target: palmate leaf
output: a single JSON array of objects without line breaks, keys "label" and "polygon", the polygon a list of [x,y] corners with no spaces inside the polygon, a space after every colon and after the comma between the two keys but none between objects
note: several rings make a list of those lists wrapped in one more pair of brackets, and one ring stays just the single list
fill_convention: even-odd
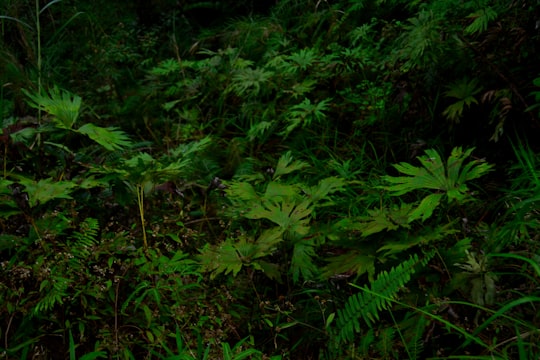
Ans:
[{"label": "palmate leaf", "polygon": [[199,257],[200,262],[203,269],[210,272],[212,278],[222,273],[226,275],[230,273],[235,277],[245,265],[261,271],[271,279],[279,280],[280,275],[278,266],[260,259],[272,254],[283,239],[282,234],[284,233],[278,228],[273,228],[265,231],[255,240],[246,236],[242,236],[237,239],[230,238],[221,244],[217,245],[207,245],[203,248]]},{"label": "palmate leaf", "polygon": [[310,165],[305,162],[297,160],[293,160],[292,152],[288,151],[280,157],[277,164],[273,175],[273,179],[275,180],[284,175],[307,168]]},{"label": "palmate leaf", "polygon": [[23,179],[19,182],[26,187],[24,191],[28,194],[28,199],[30,207],[34,207],[38,205],[42,205],[51,200],[58,199],[70,199],[72,198],[70,194],[77,185],[76,183],[69,181],[56,181],[53,178],[43,179],[36,181],[28,179]]},{"label": "palmate leaf", "polygon": [[60,128],[70,130],[78,119],[82,103],[82,98],[65,90],[61,90],[57,87],[53,87],[46,94],[33,94],[26,90],[22,90],[26,96],[30,99],[29,105],[45,112],[53,116],[53,120],[56,126]]},{"label": "palmate leaf", "polygon": [[263,201],[263,203],[253,206],[251,210],[246,213],[245,217],[249,219],[267,219],[280,226],[283,231],[288,233],[293,239],[297,239],[308,234],[310,229],[310,216],[312,211],[309,201],[303,201],[299,203],[292,202],[291,199],[283,199],[280,201],[276,202],[269,200]]},{"label": "palmate leaf", "polygon": [[458,99],[457,101],[446,108],[443,113],[448,119],[455,122],[459,122],[465,109],[470,107],[473,104],[477,104],[478,102],[474,96],[482,90],[482,87],[478,85],[478,80],[476,79],[469,80],[468,78],[463,78],[447,86],[448,90],[444,93],[446,97]]},{"label": "palmate leaf", "polygon": [[316,255],[314,245],[311,240],[303,240],[295,244],[293,250],[293,255],[290,269],[292,273],[293,282],[297,283],[301,276],[307,280],[312,280],[316,278],[319,273],[319,269],[313,261]]},{"label": "palmate leaf", "polygon": [[308,188],[304,191],[310,198],[313,203],[317,203],[324,199],[327,199],[329,194],[336,193],[334,192],[342,191],[346,183],[343,179],[336,177],[330,177],[322,179],[317,185]]},{"label": "palmate leaf", "polygon": [[490,171],[492,166],[481,160],[473,160],[463,166],[464,161],[472,152],[474,148],[463,151],[461,147],[455,147],[445,165],[439,154],[433,149],[426,150],[426,155],[418,157],[423,167],[416,167],[407,163],[393,165],[398,171],[411,176],[401,176],[397,177],[385,176],[384,180],[392,184],[382,188],[391,192],[391,196],[399,196],[415,190],[436,190],[437,192],[429,195],[421,201],[418,207],[409,215],[409,222],[419,219],[425,220],[430,217],[445,196],[450,201],[461,203],[467,201],[470,196],[466,182],[479,177]]},{"label": "palmate leaf", "polygon": [[387,208],[368,210],[368,216],[360,217],[358,222],[347,226],[349,230],[359,230],[364,237],[386,230],[395,230],[401,227],[409,228],[408,221],[409,215],[413,205],[403,203],[400,208]]},{"label": "palmate leaf", "polygon": [[434,228],[428,227],[424,228],[419,234],[411,234],[404,232],[402,237],[397,241],[386,242],[383,246],[378,249],[377,252],[384,252],[383,257],[387,258],[391,255],[403,253],[406,250],[419,245],[425,245],[445,239],[449,235],[460,232],[454,228],[455,222],[442,226],[438,226]]},{"label": "palmate leaf", "polygon": [[131,146],[131,142],[128,136],[125,132],[114,127],[103,128],[95,125],[91,123],[87,123],[79,128],[76,132],[80,133],[87,136],[94,141],[109,151],[118,150]]},{"label": "palmate leaf", "polygon": [[258,96],[262,88],[268,88],[268,82],[275,73],[258,68],[253,69],[248,67],[248,68],[239,69],[233,76],[231,86],[225,91],[231,91],[240,96],[246,95],[251,96]]},{"label": "palmate leaf", "polygon": [[354,273],[359,276],[367,272],[369,279],[373,279],[375,274],[375,263],[376,257],[373,255],[360,250],[356,250],[348,250],[345,254],[332,257],[325,259],[328,263],[323,269],[322,277],[329,278],[338,274]]},{"label": "palmate leaf", "polygon": [[286,137],[299,126],[310,126],[313,121],[320,122],[326,118],[325,110],[326,112],[328,110],[328,106],[331,102],[331,98],[327,98],[317,103],[312,103],[310,99],[306,98],[300,104],[292,106],[288,112],[286,120],[289,124],[282,134]]}]

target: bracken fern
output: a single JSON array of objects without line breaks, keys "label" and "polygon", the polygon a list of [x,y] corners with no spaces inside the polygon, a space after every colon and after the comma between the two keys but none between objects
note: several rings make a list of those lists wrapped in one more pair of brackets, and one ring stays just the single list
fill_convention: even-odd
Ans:
[{"label": "bracken fern", "polygon": [[398,291],[409,281],[417,266],[424,266],[433,255],[428,253],[424,258],[420,259],[416,253],[407,260],[403,262],[388,272],[384,271],[379,274],[376,280],[372,282],[369,289],[360,287],[363,291],[349,297],[344,307],[338,311],[336,325],[337,329],[336,339],[340,342],[354,340],[354,334],[362,331],[360,319],[361,317],[370,328],[380,319],[379,312],[383,310],[387,310],[392,300],[397,298]]}]

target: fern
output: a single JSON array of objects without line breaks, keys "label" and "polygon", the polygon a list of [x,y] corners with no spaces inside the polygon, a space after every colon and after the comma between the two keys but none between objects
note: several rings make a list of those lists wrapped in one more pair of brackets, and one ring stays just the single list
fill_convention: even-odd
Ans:
[{"label": "fern", "polygon": [[407,314],[405,319],[399,323],[399,330],[409,359],[419,359],[424,347],[424,342],[423,335],[429,322],[428,317],[421,316],[413,311]]},{"label": "fern", "polygon": [[498,17],[498,13],[491,7],[486,7],[475,12],[468,16],[470,18],[475,19],[470,25],[465,28],[465,33],[469,34],[480,33],[486,30],[488,26],[489,22],[493,21]]},{"label": "fern", "polygon": [[74,232],[71,236],[71,240],[72,244],[70,247],[70,252],[75,257],[71,259],[71,263],[75,263],[79,266],[80,259],[84,259],[92,254],[92,248],[98,243],[99,225],[98,220],[89,217],[84,220],[80,225],[80,230]]},{"label": "fern", "polygon": [[52,275],[50,279],[46,279],[41,282],[39,292],[45,294],[41,299],[35,306],[33,310],[34,315],[38,315],[48,311],[52,309],[55,305],[59,304],[63,304],[64,298],[68,296],[67,292],[68,288],[71,283],[71,280],[60,276]]},{"label": "fern", "polygon": [[410,258],[388,272],[384,271],[379,274],[376,280],[372,282],[370,288],[365,288],[357,287],[363,291],[349,297],[343,309],[338,310],[336,324],[338,332],[337,337],[339,341],[352,341],[355,333],[363,331],[359,319],[361,318],[370,328],[380,319],[379,312],[383,310],[387,310],[392,301],[397,298],[398,291],[409,281],[417,266],[424,266],[430,259],[433,255],[432,254],[426,255],[423,259],[419,259],[417,254],[413,254]]}]

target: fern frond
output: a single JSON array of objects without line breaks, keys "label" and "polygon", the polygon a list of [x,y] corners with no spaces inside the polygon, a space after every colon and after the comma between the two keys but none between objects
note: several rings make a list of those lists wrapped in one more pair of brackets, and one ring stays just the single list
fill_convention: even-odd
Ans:
[{"label": "fern frond", "polygon": [[48,311],[52,309],[56,304],[63,304],[63,299],[68,295],[67,290],[71,282],[70,279],[54,275],[49,278],[41,282],[40,287],[40,292],[46,294],[35,306],[33,310],[34,315],[38,315]]},{"label": "fern frond", "polygon": [[494,20],[498,17],[498,13],[491,7],[487,7],[474,12],[467,17],[474,19],[474,20],[470,25],[465,28],[465,33],[469,34],[480,33],[486,30],[488,26],[489,22]]},{"label": "fern frond", "polygon": [[90,217],[84,220],[80,225],[80,231],[76,231],[72,234],[70,239],[73,243],[70,248],[71,253],[74,257],[72,260],[77,263],[82,259],[87,258],[92,252],[92,247],[96,245],[98,241],[99,225],[98,220]]},{"label": "fern frond", "polygon": [[417,254],[413,254],[410,258],[388,272],[384,271],[379,274],[376,280],[371,283],[370,289],[356,286],[363,291],[349,297],[343,309],[338,310],[338,314],[336,324],[338,331],[337,337],[339,341],[352,341],[355,333],[359,332],[363,329],[359,320],[361,317],[369,327],[373,326],[375,322],[379,320],[379,312],[388,309],[392,301],[397,298],[398,291],[409,281],[417,266],[424,266],[434,254],[426,255],[423,259],[419,259]]},{"label": "fern frond", "polygon": [[401,332],[405,348],[410,359],[419,359],[424,347],[424,338],[423,336],[429,321],[427,317],[422,316],[415,312],[409,312],[405,319],[399,323],[400,334]]}]

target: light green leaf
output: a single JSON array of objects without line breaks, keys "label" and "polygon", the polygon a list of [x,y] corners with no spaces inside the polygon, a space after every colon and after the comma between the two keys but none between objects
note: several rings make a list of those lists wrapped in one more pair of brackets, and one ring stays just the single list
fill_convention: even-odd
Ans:
[{"label": "light green leaf", "polygon": [[307,280],[311,280],[315,279],[319,272],[318,267],[314,264],[313,259],[315,256],[315,249],[310,241],[305,241],[297,242],[294,246],[292,259],[291,264],[291,268],[292,276],[294,283],[298,282],[300,275]]},{"label": "light green leaf", "polygon": [[29,105],[40,110],[44,111],[53,116],[52,120],[57,127],[59,128],[71,130],[79,115],[82,103],[82,98],[65,90],[61,90],[57,87],[53,87],[46,94],[33,94],[26,90],[22,90],[25,95],[29,98]]},{"label": "light green leaf", "polygon": [[261,201],[259,196],[252,185],[246,182],[231,182],[226,190],[227,195],[234,200],[237,199],[248,202],[255,201]]},{"label": "light green leaf", "polygon": [[297,160],[293,161],[292,153],[289,151],[281,156],[276,166],[273,177],[274,180],[284,175],[310,167],[307,163]]},{"label": "light green leaf", "polygon": [[29,204],[32,208],[38,205],[42,205],[51,200],[58,199],[70,199],[72,198],[70,194],[73,189],[77,186],[76,183],[69,181],[55,181],[51,178],[46,179],[42,179],[37,182],[32,180],[24,179],[19,182],[25,186],[25,191],[28,195],[29,199]]},{"label": "light green leaf", "polygon": [[444,194],[430,194],[423,199],[420,203],[418,207],[411,213],[408,221],[411,222],[421,218],[422,221],[424,221],[430,217],[435,209],[440,203],[441,199],[443,198]]},{"label": "light green leaf", "polygon": [[77,131],[78,132],[85,135],[105,148],[105,149],[110,151],[122,149],[131,145],[129,138],[126,133],[114,127],[104,128],[95,125],[91,123],[89,123],[80,127]]},{"label": "light green leaf", "polygon": [[317,203],[322,200],[326,198],[330,194],[335,192],[342,191],[346,183],[343,179],[335,177],[328,177],[320,180],[318,184],[305,190],[306,195],[308,195],[313,203]]},{"label": "light green leaf", "polygon": [[433,211],[441,202],[443,195],[445,195],[449,201],[455,201],[459,203],[465,202],[470,196],[465,182],[479,177],[490,171],[492,166],[483,162],[482,160],[474,160],[462,166],[464,161],[472,152],[474,148],[464,151],[459,147],[452,149],[452,152],[445,165],[438,153],[434,150],[426,150],[426,155],[418,157],[423,167],[416,167],[406,163],[402,163],[394,166],[398,171],[411,176],[401,176],[397,177],[385,176],[384,180],[392,184],[382,188],[391,192],[391,196],[399,196],[415,190],[436,190],[437,192],[425,198],[411,215],[408,221],[412,221],[420,218],[424,221],[432,215]]},{"label": "light green leaf", "polygon": [[369,278],[373,278],[375,274],[375,263],[376,257],[370,254],[367,254],[363,251],[350,249],[345,254],[332,257],[325,259],[329,263],[323,269],[323,277],[328,278],[341,274],[354,273],[359,276],[367,272]]}]

